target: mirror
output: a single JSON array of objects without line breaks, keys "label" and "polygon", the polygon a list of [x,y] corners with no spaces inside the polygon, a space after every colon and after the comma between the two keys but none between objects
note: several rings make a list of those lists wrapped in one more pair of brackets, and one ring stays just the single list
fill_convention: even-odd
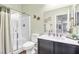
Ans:
[{"label": "mirror", "polygon": [[63,33],[67,32],[67,14],[63,14],[65,15],[60,15],[56,16],[56,23],[57,21],[56,28],[57,28],[56,32],[59,33]]}]

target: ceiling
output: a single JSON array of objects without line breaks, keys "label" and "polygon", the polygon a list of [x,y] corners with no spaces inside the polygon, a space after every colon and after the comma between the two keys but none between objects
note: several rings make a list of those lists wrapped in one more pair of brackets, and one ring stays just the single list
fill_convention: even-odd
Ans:
[{"label": "ceiling", "polygon": [[9,7],[16,10],[20,11],[25,12],[28,14],[36,14],[34,13],[38,14],[48,11],[52,10],[63,7],[68,6],[68,4],[4,4],[4,6]]},{"label": "ceiling", "polygon": [[46,4],[44,8],[44,11],[48,11],[52,10],[63,7],[68,6],[67,4],[53,4],[55,5],[50,4]]},{"label": "ceiling", "polygon": [[37,11],[41,10],[44,11],[48,11],[52,10],[63,7],[68,6],[68,4],[24,4],[22,5],[24,9],[28,9],[31,10],[29,9],[35,10],[39,10]]}]

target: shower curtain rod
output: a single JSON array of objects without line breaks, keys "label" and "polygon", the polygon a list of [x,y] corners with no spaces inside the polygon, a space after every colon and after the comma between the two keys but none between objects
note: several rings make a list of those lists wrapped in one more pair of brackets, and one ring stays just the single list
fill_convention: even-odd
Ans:
[{"label": "shower curtain rod", "polygon": [[24,12],[17,10],[14,9],[1,4],[0,3],[0,7],[4,7],[9,9],[12,10],[19,12],[23,14],[25,14],[29,16],[31,16],[25,12]]},{"label": "shower curtain rod", "polygon": [[23,12],[10,8],[10,10],[13,10],[21,13],[26,15],[30,16],[30,15],[24,12]]}]

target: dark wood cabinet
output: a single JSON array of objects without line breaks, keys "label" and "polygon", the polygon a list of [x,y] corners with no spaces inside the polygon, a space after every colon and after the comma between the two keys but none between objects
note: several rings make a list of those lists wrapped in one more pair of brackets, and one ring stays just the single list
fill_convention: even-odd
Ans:
[{"label": "dark wood cabinet", "polygon": [[79,46],[69,44],[57,42],[46,40],[42,39],[38,39],[38,54],[79,54]]},{"label": "dark wood cabinet", "polygon": [[69,44],[62,43],[56,42],[55,43],[55,54],[75,54],[76,46]]},{"label": "dark wood cabinet", "polygon": [[54,54],[55,53],[54,49],[55,51],[54,46],[54,42],[50,41],[49,45],[50,53],[50,54]]},{"label": "dark wood cabinet", "polygon": [[49,49],[49,41],[45,40],[39,40],[39,50],[40,52],[38,53],[47,54],[50,52]]},{"label": "dark wood cabinet", "polygon": [[49,54],[53,53],[53,42],[50,42],[52,41],[46,40],[38,39],[38,54]]},{"label": "dark wood cabinet", "polygon": [[55,42],[54,45],[55,43],[55,54],[63,54],[63,47],[62,43]]}]

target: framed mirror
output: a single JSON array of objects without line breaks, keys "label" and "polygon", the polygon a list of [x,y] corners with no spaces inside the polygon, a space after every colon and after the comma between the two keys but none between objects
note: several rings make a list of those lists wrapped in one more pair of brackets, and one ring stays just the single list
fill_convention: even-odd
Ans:
[{"label": "framed mirror", "polygon": [[63,33],[67,32],[67,14],[63,14],[65,15],[60,15],[56,16],[56,32],[59,33]]}]

